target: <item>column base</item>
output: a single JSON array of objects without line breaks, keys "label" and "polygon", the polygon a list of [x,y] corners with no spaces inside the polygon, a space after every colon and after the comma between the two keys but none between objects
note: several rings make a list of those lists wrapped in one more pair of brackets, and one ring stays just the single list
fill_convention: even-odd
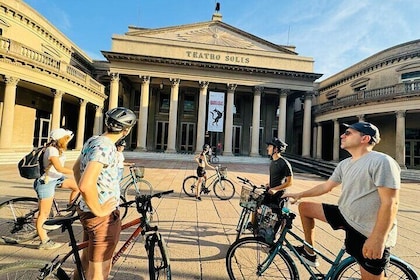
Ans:
[{"label": "column base", "polygon": [[164,151],[166,152],[164,153],[173,154],[178,152],[174,149],[168,149]]},{"label": "column base", "polygon": [[223,156],[233,156],[235,155],[231,152],[224,151],[223,154]]},{"label": "column base", "polygon": [[258,153],[252,153],[251,152],[250,157],[260,157],[262,156]]},{"label": "column base", "polygon": [[148,151],[147,148],[143,147],[138,147],[133,150],[135,152],[147,152]]}]

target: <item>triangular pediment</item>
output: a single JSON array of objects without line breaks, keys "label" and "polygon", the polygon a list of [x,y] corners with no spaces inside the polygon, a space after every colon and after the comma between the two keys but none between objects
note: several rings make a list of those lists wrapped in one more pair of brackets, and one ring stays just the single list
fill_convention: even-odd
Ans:
[{"label": "triangular pediment", "polygon": [[252,50],[276,52],[288,54],[296,54],[296,53],[282,46],[274,44],[222,22],[215,21],[184,25],[166,28],[150,29],[146,29],[134,27],[129,27],[129,31],[125,34],[126,36],[143,37],[164,40],[177,41],[186,43],[203,44],[209,46],[217,46]]}]

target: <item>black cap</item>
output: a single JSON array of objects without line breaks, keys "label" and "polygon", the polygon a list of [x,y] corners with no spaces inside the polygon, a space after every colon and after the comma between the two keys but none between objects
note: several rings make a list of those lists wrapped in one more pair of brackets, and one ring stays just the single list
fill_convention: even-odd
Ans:
[{"label": "black cap", "polygon": [[376,126],[368,122],[359,122],[351,125],[345,124],[346,123],[342,124],[348,128],[351,128],[360,132],[366,135],[372,136],[371,137],[371,138],[376,144],[379,143],[380,139],[380,135],[379,130]]},{"label": "black cap", "polygon": [[287,143],[286,143],[278,138],[275,137],[269,141],[266,142],[267,145],[272,145],[279,148],[283,147],[287,147],[288,146]]}]

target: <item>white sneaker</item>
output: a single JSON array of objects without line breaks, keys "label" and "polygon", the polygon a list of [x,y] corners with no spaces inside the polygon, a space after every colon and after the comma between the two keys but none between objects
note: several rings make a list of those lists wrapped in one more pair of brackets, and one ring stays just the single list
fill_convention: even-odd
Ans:
[{"label": "white sneaker", "polygon": [[46,241],[48,242],[42,243],[41,241],[41,243],[38,247],[38,249],[43,250],[48,250],[57,249],[64,245],[64,243],[55,242],[51,240]]}]

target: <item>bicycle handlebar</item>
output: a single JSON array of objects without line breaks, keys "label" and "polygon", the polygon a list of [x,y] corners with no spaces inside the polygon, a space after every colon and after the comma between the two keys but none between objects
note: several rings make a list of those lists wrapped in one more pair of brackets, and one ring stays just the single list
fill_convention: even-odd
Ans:
[{"label": "bicycle handlebar", "polygon": [[244,178],[237,176],[237,180],[238,179],[244,183],[249,185],[253,188],[253,192],[256,189],[265,189],[267,188],[263,185],[262,185],[259,187],[257,186],[248,179],[246,178]]}]

